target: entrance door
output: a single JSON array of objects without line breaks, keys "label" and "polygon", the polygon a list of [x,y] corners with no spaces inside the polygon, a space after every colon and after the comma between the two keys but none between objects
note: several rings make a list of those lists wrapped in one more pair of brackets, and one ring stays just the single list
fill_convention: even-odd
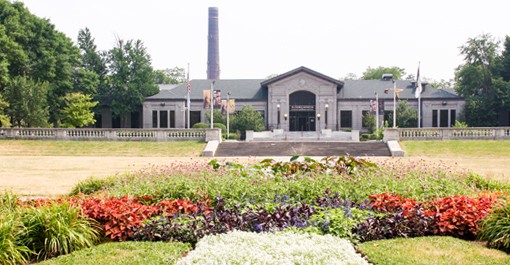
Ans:
[{"label": "entrance door", "polygon": [[315,94],[307,91],[299,91],[292,93],[289,97],[289,108],[290,106],[289,115],[289,131],[315,131],[316,127],[315,118],[316,114],[315,110],[316,98]]}]

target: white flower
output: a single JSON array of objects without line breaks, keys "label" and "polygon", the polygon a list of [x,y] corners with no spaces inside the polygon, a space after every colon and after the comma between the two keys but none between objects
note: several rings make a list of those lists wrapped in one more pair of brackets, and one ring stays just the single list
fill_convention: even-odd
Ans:
[{"label": "white flower", "polygon": [[287,232],[281,233],[255,233],[235,231],[234,232],[212,236],[207,236],[198,242],[196,249],[192,251],[185,257],[180,260],[177,264],[208,264],[212,265],[249,264],[370,264],[358,254],[348,240],[328,235],[323,236],[314,234],[299,234]]}]

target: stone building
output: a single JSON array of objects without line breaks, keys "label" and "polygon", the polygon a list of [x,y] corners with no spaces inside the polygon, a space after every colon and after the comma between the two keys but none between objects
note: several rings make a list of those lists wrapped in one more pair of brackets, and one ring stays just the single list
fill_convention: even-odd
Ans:
[{"label": "stone building", "polygon": [[[322,129],[341,130],[362,130],[362,116],[367,112],[373,112],[378,108],[381,124],[393,110],[394,103],[393,94],[393,83],[392,79],[380,80],[350,80],[340,81],[305,67],[300,67],[269,79],[230,79],[210,80],[190,80],[190,115],[187,119],[187,84],[166,88],[163,84],[159,93],[146,99],[143,104],[142,115],[143,128],[187,128],[187,120],[192,125],[198,122],[207,122],[205,113],[210,111],[210,96],[218,100],[217,107],[225,106],[227,96],[236,103],[230,105],[231,112],[249,104],[263,115],[267,130],[280,129],[287,131],[318,131]],[[451,89],[436,89],[424,84],[421,99],[421,127],[451,127],[459,117],[466,102]],[[418,100],[415,96],[416,83],[405,80],[397,80],[395,84],[399,95],[397,100],[406,100],[410,106],[418,107]],[[379,105],[375,104],[377,96]]]}]

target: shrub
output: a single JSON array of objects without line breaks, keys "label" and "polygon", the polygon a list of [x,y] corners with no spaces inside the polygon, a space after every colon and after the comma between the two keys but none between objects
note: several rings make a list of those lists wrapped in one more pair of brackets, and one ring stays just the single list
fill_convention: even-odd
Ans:
[{"label": "shrub", "polygon": [[486,219],[481,222],[481,229],[478,235],[480,240],[484,240],[488,242],[488,246],[510,252],[510,204],[506,203],[506,204],[500,206],[493,209],[493,211],[487,215]]},{"label": "shrub", "polygon": [[441,198],[435,201],[431,202],[429,206],[430,210],[426,210],[426,214],[435,218],[437,228],[435,233],[441,235],[447,235],[467,239],[475,239],[480,228],[479,227],[479,222],[485,218],[490,211],[495,199],[490,197],[483,196],[478,198],[472,198],[465,196],[453,196],[451,197]]},{"label": "shrub", "polygon": [[73,187],[73,188],[69,195],[74,196],[80,194],[84,194],[88,195],[103,189],[110,187],[114,183],[114,179],[112,178],[88,178],[86,179],[81,181]]},{"label": "shrub", "polygon": [[94,221],[87,218],[82,217],[80,208],[76,207],[65,201],[61,202],[53,202],[37,207],[30,206],[23,211],[22,219],[26,229],[27,244],[29,248],[35,251],[38,259],[44,259],[70,253],[73,251],[93,246],[98,236],[97,228]]},{"label": "shrub", "polygon": [[25,245],[24,234],[25,227],[21,219],[20,210],[18,207],[18,199],[16,196],[5,192],[0,200],[0,264],[23,264],[28,263],[28,258],[33,252]]},{"label": "shrub", "polygon": [[153,215],[158,212],[159,208],[156,206],[148,206],[139,202],[139,199],[135,198],[129,198],[126,196],[119,198],[88,198],[81,202],[81,206],[85,215],[98,221],[102,228],[105,236],[115,240],[122,241],[127,239],[133,232],[133,228],[137,227],[142,225],[143,221],[149,218]]},{"label": "shrub", "polygon": [[346,211],[341,208],[331,208],[329,209],[323,209],[319,211],[315,214],[310,217],[309,224],[320,229],[323,234],[330,234],[338,237],[351,239],[352,240],[356,240],[357,238],[356,234],[354,233],[354,229],[362,222],[366,220],[371,214],[371,212],[367,210],[362,210],[355,208],[350,208]]},{"label": "shrub", "polygon": [[202,122],[197,122],[199,123],[195,123],[192,127],[193,128],[203,129],[210,128],[210,125],[207,124]]}]

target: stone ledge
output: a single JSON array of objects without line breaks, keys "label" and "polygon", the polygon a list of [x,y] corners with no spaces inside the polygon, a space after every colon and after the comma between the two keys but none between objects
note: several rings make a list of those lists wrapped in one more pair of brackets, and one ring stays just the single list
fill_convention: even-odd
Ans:
[{"label": "stone ledge", "polygon": [[402,150],[400,146],[398,141],[391,140],[387,142],[387,145],[389,149],[392,156],[393,157],[403,157],[405,152]]},{"label": "stone ledge", "polygon": [[219,145],[219,141],[215,140],[211,140],[213,141],[209,141],[206,146],[202,152],[202,156],[205,157],[214,157],[214,155]]}]

